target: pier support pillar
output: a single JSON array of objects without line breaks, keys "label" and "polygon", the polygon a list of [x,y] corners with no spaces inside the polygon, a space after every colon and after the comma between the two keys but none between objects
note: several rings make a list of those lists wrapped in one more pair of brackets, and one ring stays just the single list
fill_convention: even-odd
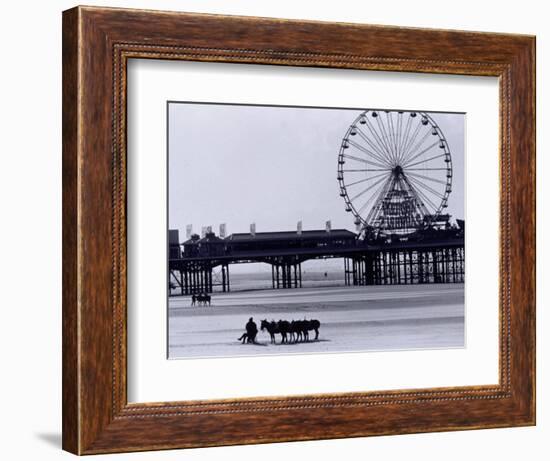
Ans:
[{"label": "pier support pillar", "polygon": [[291,288],[295,288],[302,287],[302,282],[301,263],[292,260],[290,261],[284,260],[281,262],[272,262],[272,287],[275,289],[284,288],[282,289]]}]

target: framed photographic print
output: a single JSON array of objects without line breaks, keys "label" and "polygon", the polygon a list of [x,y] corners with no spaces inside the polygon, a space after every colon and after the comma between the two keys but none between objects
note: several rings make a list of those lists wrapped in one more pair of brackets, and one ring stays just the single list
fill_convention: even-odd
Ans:
[{"label": "framed photographic print", "polygon": [[529,425],[535,424],[535,226],[534,37],[527,36],[85,7],[78,7],[63,13],[63,447],[70,452],[84,454]]}]

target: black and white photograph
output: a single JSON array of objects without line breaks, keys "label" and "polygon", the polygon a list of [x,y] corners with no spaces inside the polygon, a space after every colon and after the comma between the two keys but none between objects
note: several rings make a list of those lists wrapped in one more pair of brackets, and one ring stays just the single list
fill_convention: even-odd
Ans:
[{"label": "black and white photograph", "polygon": [[312,107],[169,101],[167,107],[168,222],[167,275],[167,354],[169,359],[464,348],[465,342],[465,113],[431,112],[422,108]]},{"label": "black and white photograph", "polygon": [[323,2],[227,0],[61,0],[2,4],[2,180],[2,330],[3,460],[69,461],[70,455],[136,461],[361,461],[365,458],[414,461],[465,461],[484,455],[499,461],[547,460],[550,431],[550,214],[550,92],[550,26],[545,2],[461,1]]}]

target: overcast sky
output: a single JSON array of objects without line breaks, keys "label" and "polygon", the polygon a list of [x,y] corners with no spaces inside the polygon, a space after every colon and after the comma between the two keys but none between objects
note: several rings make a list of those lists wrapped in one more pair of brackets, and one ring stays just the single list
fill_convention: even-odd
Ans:
[{"label": "overcast sky", "polygon": [[[255,222],[257,231],[295,230],[297,221],[302,220],[304,230],[323,229],[327,220],[332,220],[332,229],[341,228],[354,230],[353,215],[345,211],[344,201],[339,195],[337,176],[337,158],[342,139],[351,123],[362,111],[355,109],[333,109],[169,103],[168,111],[169,117],[169,228],[180,230],[180,240],[185,239],[185,226],[192,223],[194,232],[200,233],[201,227],[211,225],[217,234],[220,223],[226,223],[228,234],[236,232],[249,232],[250,223]],[[453,169],[453,188],[447,210],[454,218],[464,218],[464,146],[465,114],[430,113],[445,135],[452,153]],[[423,108],[402,108],[419,111]]]}]

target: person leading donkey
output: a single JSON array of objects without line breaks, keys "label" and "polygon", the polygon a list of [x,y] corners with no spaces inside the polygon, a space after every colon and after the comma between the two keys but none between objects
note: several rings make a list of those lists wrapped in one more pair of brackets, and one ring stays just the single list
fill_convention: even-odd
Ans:
[{"label": "person leading donkey", "polygon": [[248,322],[246,323],[245,327],[246,331],[238,340],[242,341],[243,345],[244,344],[246,340],[247,343],[256,343],[256,337],[258,333],[258,331],[257,324],[253,321],[253,317],[250,317]]}]

